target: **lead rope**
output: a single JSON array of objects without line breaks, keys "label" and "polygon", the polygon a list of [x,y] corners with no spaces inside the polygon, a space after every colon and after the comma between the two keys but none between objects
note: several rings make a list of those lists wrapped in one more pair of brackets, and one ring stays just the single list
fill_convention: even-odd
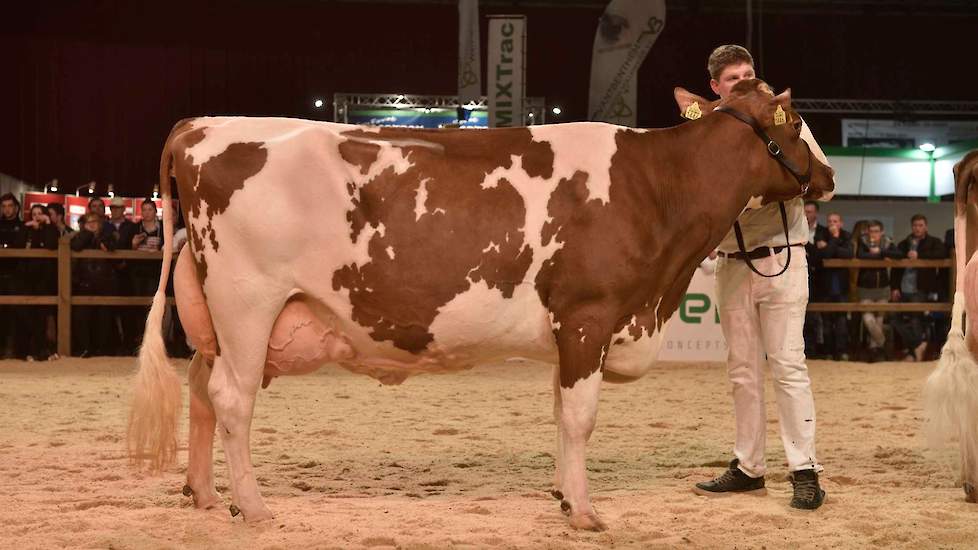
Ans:
[{"label": "lead rope", "polygon": [[779,276],[786,272],[790,264],[791,258],[791,246],[789,240],[786,211],[783,200],[779,204],[781,217],[784,230],[785,240],[787,251],[787,256],[786,263],[781,271],[775,274],[769,275],[761,273],[753,264],[745,248],[742,231],[738,221],[734,221],[734,230],[739,250],[743,255],[745,261],[750,269],[758,275],[767,278],[771,278]]}]

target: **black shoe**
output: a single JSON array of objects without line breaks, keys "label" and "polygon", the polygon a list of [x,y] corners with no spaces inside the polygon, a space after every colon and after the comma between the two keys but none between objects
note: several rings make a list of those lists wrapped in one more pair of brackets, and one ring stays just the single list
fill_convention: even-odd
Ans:
[{"label": "black shoe", "polygon": [[812,469],[807,469],[794,472],[789,478],[794,488],[793,497],[789,505],[793,508],[805,510],[814,510],[820,507],[824,501],[826,495],[825,491],[820,488],[818,480],[818,474]]},{"label": "black shoe", "polygon": [[739,460],[735,458],[731,462],[728,470],[718,477],[710,481],[697,483],[693,490],[697,494],[705,496],[721,496],[731,493],[741,493],[761,496],[766,495],[765,481],[763,476],[758,478],[752,478],[738,468]]}]

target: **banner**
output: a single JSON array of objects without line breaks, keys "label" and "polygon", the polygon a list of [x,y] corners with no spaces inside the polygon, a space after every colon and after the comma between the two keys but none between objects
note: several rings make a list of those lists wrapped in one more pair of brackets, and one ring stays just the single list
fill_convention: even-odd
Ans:
[{"label": "banner", "polygon": [[487,81],[488,88],[489,122],[490,127],[515,127],[524,125],[523,110],[525,91],[525,16],[510,16],[490,16],[489,23]]},{"label": "banner", "polygon": [[478,0],[459,0],[458,6],[459,14],[459,48],[458,71],[458,94],[460,104],[464,105],[470,102],[478,102],[481,97],[481,75],[480,42],[478,11]]},{"label": "banner", "polygon": [[725,362],[727,358],[727,348],[720,324],[715,298],[713,269],[715,262],[706,261],[695,273],[687,290],[677,310],[665,325],[663,343],[658,356],[659,361],[712,361]]},{"label": "banner", "polygon": [[665,0],[611,0],[601,17],[594,41],[589,99],[589,121],[603,121],[626,126],[636,126],[636,91],[638,70],[665,25]]}]

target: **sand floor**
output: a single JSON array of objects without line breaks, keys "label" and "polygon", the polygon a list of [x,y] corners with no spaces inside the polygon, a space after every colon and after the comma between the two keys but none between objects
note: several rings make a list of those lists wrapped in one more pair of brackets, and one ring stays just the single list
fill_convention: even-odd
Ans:
[{"label": "sand floor", "polygon": [[[41,363],[0,361],[0,548],[236,548],[606,548],[796,548],[823,547],[978,548],[978,506],[965,503],[952,468],[952,451],[927,452],[921,434],[920,389],[933,364],[811,362],[818,414],[818,447],[828,501],[815,513],[792,510],[771,390],[768,397],[768,495],[710,499],[692,494],[690,485],[719,473],[729,459],[733,432],[732,405],[722,364],[663,364],[638,383],[604,386],[597,428],[589,446],[590,481],[595,506],[611,529],[602,533],[572,531],[549,494],[555,442],[549,366],[518,362],[487,366],[458,374],[416,377],[391,388],[331,366],[309,376],[277,379],[258,398],[251,442],[258,479],[275,519],[253,526],[231,518],[226,508],[201,513],[181,494],[187,449],[181,450],[179,467],[157,477],[131,470],[122,447],[133,359],[97,358]],[[218,487],[229,505],[226,470],[219,441],[215,453]]]}]

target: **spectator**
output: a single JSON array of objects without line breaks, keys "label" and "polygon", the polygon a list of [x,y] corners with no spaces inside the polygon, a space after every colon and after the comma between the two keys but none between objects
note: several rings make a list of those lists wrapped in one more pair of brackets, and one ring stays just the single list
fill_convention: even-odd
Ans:
[{"label": "spectator", "polygon": [[[157,207],[152,199],[146,198],[141,205],[142,221],[136,225],[135,232],[131,245],[131,249],[149,252],[155,252],[161,250],[164,244],[162,227],[157,217]],[[159,283],[162,264],[160,260],[134,260],[129,262],[133,284],[134,294],[140,296],[151,296],[155,294]],[[141,307],[131,312],[131,317],[127,327],[135,336],[137,346],[141,341],[141,336],[144,331],[146,316],[149,308]]]},{"label": "spectator", "polygon": [[[124,354],[131,354],[135,349],[137,338],[129,319],[143,312],[143,307],[114,307],[111,312],[112,321],[110,330],[111,338],[111,345]],[[118,249],[128,250],[132,248],[132,241],[137,229],[137,224],[128,219],[125,214],[125,200],[119,197],[113,197],[108,204],[110,213],[109,224],[116,235]],[[127,296],[133,295],[133,286],[131,270],[131,263],[124,260],[112,263],[116,279],[116,289],[120,295]]]},{"label": "spectator", "polygon": [[[33,306],[20,308],[17,343],[17,356],[32,361],[37,358],[58,359],[54,346],[54,339],[48,336],[48,318],[54,319],[54,306]],[[40,258],[24,258],[19,265],[19,273],[21,293],[25,295],[48,296],[57,295],[57,267],[54,259]],[[56,250],[60,236],[56,227],[51,223],[44,205],[36,204],[30,208],[31,220],[25,223],[23,234],[25,248]]]},{"label": "spectator", "polygon": [[[818,224],[817,219],[819,208],[817,202],[809,200],[804,203],[804,212],[808,228],[808,240],[805,246],[809,275],[808,279],[809,287],[809,295],[812,301],[817,301],[817,294],[816,283],[822,267],[820,258],[817,253],[816,243],[827,241],[828,231],[826,227]],[[824,341],[823,318],[819,313],[806,311],[803,333],[805,352],[806,357],[816,358],[821,355],[820,350]]]},{"label": "spectator", "polygon": [[137,224],[129,220],[125,215],[125,200],[119,197],[115,197],[111,199],[109,206],[110,216],[108,221],[117,235],[117,240],[118,248],[128,249],[131,248],[131,242],[136,230]]},{"label": "spectator", "polygon": [[[856,258],[865,259],[903,258],[902,254],[889,237],[883,233],[883,224],[874,219],[867,224],[867,234],[859,240]],[[885,303],[891,298],[888,268],[860,268],[858,280],[858,294],[861,303]],[[878,311],[863,313],[863,322],[869,334],[869,362],[885,360],[885,338],[883,322],[883,313]]]},{"label": "spectator", "polygon": [[[839,213],[830,213],[827,217],[827,224],[825,239],[815,241],[815,255],[820,267],[816,274],[815,291],[815,301],[840,303],[848,301],[849,287],[849,270],[844,268],[827,268],[821,267],[821,261],[828,259],[851,259],[853,254],[850,244],[851,237],[843,228],[843,220]],[[848,337],[847,314],[842,312],[822,313],[824,336],[824,345],[823,352],[831,355],[834,360],[848,360]]]},{"label": "spectator", "polygon": [[[23,237],[24,233],[23,223],[20,218],[20,203],[13,194],[8,193],[0,196],[0,248],[22,248],[25,242]],[[0,358],[13,356],[14,329],[16,325],[15,318],[16,306],[0,305]],[[0,258],[0,295],[13,295],[19,293],[18,274],[18,258]]]},{"label": "spectator", "polygon": [[63,205],[58,203],[51,203],[47,205],[47,211],[51,224],[59,231],[59,236],[62,236],[75,232],[65,221],[65,210]]},{"label": "spectator", "polygon": [[[939,297],[939,277],[937,268],[908,268],[893,270],[891,280],[892,301],[913,302],[936,302]],[[938,239],[929,235],[926,216],[917,213],[911,219],[911,234],[897,245],[901,254],[911,260],[943,259],[947,257],[947,252],[943,243]],[[896,333],[900,336],[905,348],[905,361],[922,361],[926,349],[927,343],[923,312],[907,312],[895,316],[891,323]]]},{"label": "spectator", "polygon": [[[111,319],[110,306],[80,306],[73,309],[73,321],[75,340],[73,344],[74,355],[84,357],[109,353],[109,330]],[[99,259],[78,259],[73,270],[73,292],[78,295],[110,296],[116,294],[116,280],[110,261]],[[71,244],[72,251],[92,250],[112,251],[116,249],[116,234],[112,231],[104,232],[105,223],[101,215],[90,212],[83,216],[80,230],[72,237]]]},{"label": "spectator", "polygon": [[[104,200],[99,197],[93,197],[88,204],[88,213],[94,213],[99,215],[103,221],[103,233],[110,231],[110,224],[106,218],[106,206]],[[81,225],[81,220],[78,224]]]}]

